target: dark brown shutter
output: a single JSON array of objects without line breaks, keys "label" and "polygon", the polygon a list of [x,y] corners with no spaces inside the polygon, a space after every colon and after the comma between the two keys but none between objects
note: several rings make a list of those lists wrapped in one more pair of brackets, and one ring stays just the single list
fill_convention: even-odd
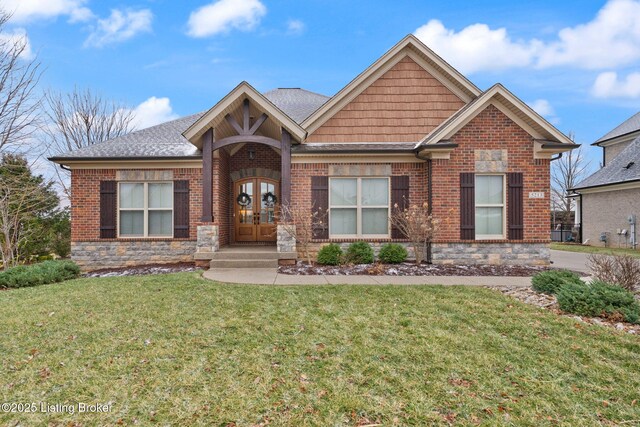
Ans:
[{"label": "dark brown shutter", "polygon": [[508,214],[507,212],[508,235],[508,239],[513,240],[522,240],[524,237],[523,204],[523,173],[507,173],[507,179],[508,191],[507,202]]},{"label": "dark brown shutter", "polygon": [[328,218],[329,199],[328,188],[328,184],[329,180],[327,176],[311,176],[311,199],[314,211],[319,211],[319,214],[323,217],[322,224],[314,227],[314,238],[319,239],[329,239]]},{"label": "dark brown shutter", "polygon": [[[397,209],[402,210],[409,208],[409,176],[391,176],[391,208],[393,212]],[[396,227],[392,225],[391,232],[391,238],[397,239],[406,238],[406,236]]]},{"label": "dark brown shutter", "polygon": [[176,180],[174,183],[174,238],[189,238],[189,180]]},{"label": "dark brown shutter", "polygon": [[117,181],[100,181],[100,238],[116,238],[117,236],[116,230],[117,218]]},{"label": "dark brown shutter", "polygon": [[460,240],[475,240],[475,177],[473,173],[460,173]]}]

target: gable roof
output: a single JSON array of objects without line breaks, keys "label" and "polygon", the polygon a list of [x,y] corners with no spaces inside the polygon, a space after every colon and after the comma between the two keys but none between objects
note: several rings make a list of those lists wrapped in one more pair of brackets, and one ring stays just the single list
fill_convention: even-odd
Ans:
[{"label": "gable roof", "polygon": [[603,186],[608,185],[640,180],[640,137],[638,137],[610,162],[578,184],[573,190],[577,190],[586,188]]},{"label": "gable roof", "polygon": [[464,102],[468,102],[478,96],[482,92],[474,84],[420,41],[417,37],[411,34],[405,37],[354,79],[323,105],[314,112],[302,122],[302,126],[310,133],[318,128],[355,97],[361,93],[374,81],[407,55],[420,63],[437,79],[460,97]]},{"label": "gable roof", "polygon": [[578,147],[570,139],[503,86],[498,83],[493,86],[462,108],[421,140],[416,147],[432,144],[447,140],[490,104],[493,104],[532,135],[535,139],[562,143],[572,147]]},{"label": "gable roof", "polygon": [[306,131],[294,120],[285,113],[266,97],[255,89],[248,82],[243,81],[216,104],[193,123],[188,129],[183,132],[183,136],[196,146],[199,145],[200,136],[210,127],[222,122],[226,114],[230,113],[236,109],[241,105],[246,97],[257,107],[268,114],[270,119],[287,130],[293,136],[299,140],[303,140],[306,135]]},{"label": "gable roof", "polygon": [[[201,158],[201,151],[184,137],[183,133],[205,114],[205,111],[136,131],[107,141],[52,157],[51,161],[108,159],[112,160],[131,159],[150,159]],[[293,120],[300,122],[326,101],[329,97],[302,89],[274,89],[263,95]]]},{"label": "gable roof", "polygon": [[633,132],[640,131],[640,112],[638,112],[603,136],[591,145],[597,145],[601,143]]}]

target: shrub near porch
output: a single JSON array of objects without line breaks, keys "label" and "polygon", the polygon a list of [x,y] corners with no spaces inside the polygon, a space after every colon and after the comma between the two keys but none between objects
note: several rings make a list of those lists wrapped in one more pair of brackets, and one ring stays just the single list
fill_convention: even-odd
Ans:
[{"label": "shrub near porch", "polygon": [[73,422],[90,425],[138,424],[227,425],[429,425],[433,424],[498,425],[593,425],[635,423],[640,417],[637,391],[640,387],[640,342],[637,337],[583,324],[528,306],[486,289],[466,287],[268,286],[221,286],[202,279],[197,273],[129,278],[82,279],[54,285],[0,292],[0,353],[0,398],[1,402],[96,403],[113,402],[110,414],[0,414],[0,424],[40,425]]}]

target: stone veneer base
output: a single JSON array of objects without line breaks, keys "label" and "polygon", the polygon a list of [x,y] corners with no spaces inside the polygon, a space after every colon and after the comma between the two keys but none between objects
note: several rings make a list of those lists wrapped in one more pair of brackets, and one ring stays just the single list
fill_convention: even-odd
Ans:
[{"label": "stone veneer base", "polygon": [[433,245],[433,264],[445,264],[498,265],[549,265],[550,259],[550,252],[549,245],[545,243],[517,243],[506,242],[502,243],[437,243]]},{"label": "stone veneer base", "polygon": [[71,258],[84,270],[92,270],[106,268],[124,267],[138,265],[162,263],[193,262],[196,249],[196,241],[186,240],[176,240],[172,241],[106,241],[84,242],[71,242]]}]

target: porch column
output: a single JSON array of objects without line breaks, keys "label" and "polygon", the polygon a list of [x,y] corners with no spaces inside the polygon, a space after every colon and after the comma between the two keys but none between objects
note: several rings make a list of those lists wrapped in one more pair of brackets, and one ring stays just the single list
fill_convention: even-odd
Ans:
[{"label": "porch column", "polygon": [[281,204],[285,205],[289,205],[291,193],[291,136],[289,132],[283,128],[281,138]]},{"label": "porch column", "polygon": [[202,222],[213,222],[212,209],[212,188],[213,184],[212,175],[212,159],[214,136],[213,128],[209,128],[203,136],[203,144],[202,153],[203,159],[202,182]]}]

